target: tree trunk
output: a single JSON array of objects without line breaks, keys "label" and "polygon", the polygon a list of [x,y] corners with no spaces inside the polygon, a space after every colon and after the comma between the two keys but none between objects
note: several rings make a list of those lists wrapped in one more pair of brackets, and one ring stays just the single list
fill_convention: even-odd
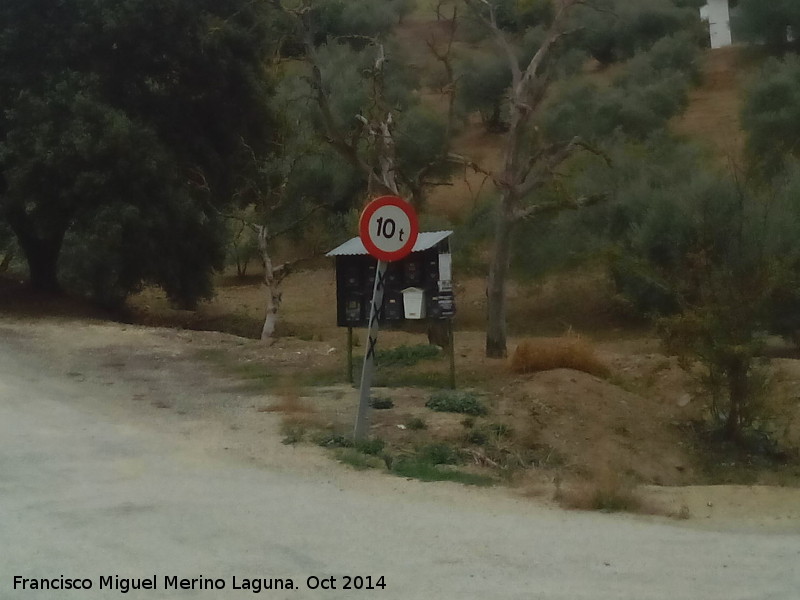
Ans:
[{"label": "tree trunk", "polygon": [[29,284],[36,291],[49,294],[61,293],[61,287],[58,281],[57,266],[63,240],[63,234],[57,235],[52,238],[43,240],[16,228],[11,224],[16,235],[19,245],[25,256],[29,272]]},{"label": "tree trunk", "polygon": [[53,242],[43,242],[28,249],[24,249],[29,270],[30,284],[35,291],[51,294],[60,293],[61,289],[57,273],[57,263],[60,252],[61,244]]},{"label": "tree trunk", "polygon": [[486,357],[491,358],[503,358],[507,357],[506,292],[506,283],[509,267],[513,229],[514,222],[507,213],[507,207],[509,200],[504,193],[495,225],[494,246],[490,266],[487,289],[487,318]]},{"label": "tree trunk", "polygon": [[269,252],[268,243],[268,231],[266,226],[258,226],[258,244],[264,269],[263,280],[267,295],[267,301],[264,324],[262,328],[261,337],[262,341],[272,340],[275,330],[278,318],[278,313],[282,298],[279,288],[280,280],[275,278],[275,272]]},{"label": "tree trunk", "polygon": [[278,312],[280,307],[282,295],[275,287],[268,287],[267,292],[267,303],[265,320],[261,334],[261,341],[271,340],[274,334],[278,319]]},{"label": "tree trunk", "polygon": [[36,235],[36,231],[22,209],[17,209],[6,212],[6,219],[17,240],[18,245],[24,254],[28,266],[30,286],[36,291],[51,294],[61,293],[61,287],[58,281],[57,265],[67,227],[67,221],[63,221],[63,227],[52,222],[49,233],[49,237],[43,237]]},{"label": "tree trunk", "polygon": [[0,273],[6,272],[10,266],[10,265],[14,258],[15,254],[14,249],[10,249],[5,252],[2,262],[0,262]]},{"label": "tree trunk", "polygon": [[730,440],[735,441],[739,441],[741,437],[741,431],[743,411],[748,399],[748,388],[747,375],[748,367],[745,361],[740,358],[736,358],[733,362],[728,373],[729,389],[729,410],[725,426],[725,436]]}]

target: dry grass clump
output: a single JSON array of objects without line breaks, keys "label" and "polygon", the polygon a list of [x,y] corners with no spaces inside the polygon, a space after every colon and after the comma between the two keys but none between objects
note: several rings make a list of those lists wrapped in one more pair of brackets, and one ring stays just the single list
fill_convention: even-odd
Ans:
[{"label": "dry grass clump", "polygon": [[259,412],[277,412],[286,415],[294,415],[315,413],[316,409],[312,404],[301,397],[298,388],[288,383],[284,382],[278,389],[275,395],[279,398],[268,406],[258,408]]},{"label": "dry grass clump", "polygon": [[526,340],[520,343],[515,350],[511,360],[511,368],[513,372],[522,374],[563,368],[572,369],[603,377],[608,375],[609,371],[607,366],[597,357],[594,347],[586,339],[573,335],[555,338],[541,338]]},{"label": "dry grass clump", "polygon": [[564,508],[578,510],[595,510],[607,512],[644,512],[651,513],[652,509],[646,505],[633,486],[623,480],[615,470],[606,465],[596,471],[591,480],[566,487],[558,484],[556,490],[554,499]]}]

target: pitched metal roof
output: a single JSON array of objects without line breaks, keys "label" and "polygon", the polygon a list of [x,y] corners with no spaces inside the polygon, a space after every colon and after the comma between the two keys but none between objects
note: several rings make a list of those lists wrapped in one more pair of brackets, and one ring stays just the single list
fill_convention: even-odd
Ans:
[{"label": "pitched metal roof", "polygon": [[[437,231],[433,232],[420,232],[413,248],[411,252],[418,252],[430,249],[451,235],[454,231]],[[354,237],[336,248],[328,252],[325,256],[345,256],[368,255],[368,253],[359,237]]]}]

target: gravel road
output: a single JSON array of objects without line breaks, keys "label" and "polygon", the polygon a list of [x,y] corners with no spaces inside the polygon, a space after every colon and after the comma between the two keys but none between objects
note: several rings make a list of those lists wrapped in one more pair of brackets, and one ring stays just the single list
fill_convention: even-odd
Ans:
[{"label": "gravel road", "polygon": [[[565,512],[512,498],[498,490],[474,490],[451,484],[423,484],[375,474],[336,475],[345,468],[331,463],[323,469],[293,472],[209,449],[168,420],[157,422],[112,409],[120,387],[84,381],[55,369],[32,347],[12,341],[0,330],[0,599],[118,598],[128,579],[155,583],[156,589],[127,592],[129,598],[220,598],[333,599],[354,597],[392,599],[703,600],[796,600],[800,595],[800,537],[796,533],[707,531],[653,519]],[[87,580],[91,590],[20,590],[22,579]],[[221,589],[164,589],[173,579],[212,578]],[[372,577],[372,584],[385,583],[385,588],[346,590],[347,576]],[[279,579],[300,589],[253,591],[259,580]],[[100,589],[101,578],[111,578],[112,589]],[[335,589],[308,589],[318,583]]]}]

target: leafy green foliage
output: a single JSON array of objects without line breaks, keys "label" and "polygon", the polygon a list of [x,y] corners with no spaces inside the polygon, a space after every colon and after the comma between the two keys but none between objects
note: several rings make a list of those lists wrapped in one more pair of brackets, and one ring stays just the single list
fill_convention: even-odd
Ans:
[{"label": "leafy green foliage", "polygon": [[776,309],[775,298],[780,291],[794,289],[799,255],[795,245],[800,219],[800,206],[792,194],[784,193],[763,197],[732,181],[701,174],[674,188],[672,193],[653,202],[641,213],[624,244],[625,267],[629,276],[638,272],[638,279],[660,290],[666,301],[658,323],[667,347],[689,361],[699,361],[707,371],[704,380],[709,392],[711,412],[730,439],[737,439],[756,416],[758,392],[762,375],[757,360],[765,332],[773,325]]},{"label": "leafy green foliage", "polygon": [[642,140],[664,129],[669,119],[683,111],[688,103],[688,92],[691,84],[698,76],[698,49],[692,45],[685,35],[660,39],[649,51],[634,58],[623,73],[615,79],[612,86],[605,88],[580,80],[568,85],[544,116],[543,125],[547,136],[552,140],[567,139],[576,135],[594,142],[599,142],[616,133],[632,138]]},{"label": "leafy green foliage", "polygon": [[502,129],[505,120],[504,107],[506,92],[511,82],[511,71],[508,65],[508,59],[503,55],[486,52],[481,52],[468,55],[457,65],[457,73],[459,89],[458,100],[459,109],[466,114],[477,111],[487,129],[496,131]]},{"label": "leafy green foliage", "polygon": [[739,35],[750,42],[765,43],[774,48],[786,47],[791,44],[788,33],[793,32],[795,39],[800,31],[800,4],[792,0],[774,0],[767,2],[756,0],[739,0],[738,8],[733,26]]},{"label": "leafy green foliage", "polygon": [[218,2],[173,0],[157,3],[135,0],[114,4],[81,0],[54,3],[11,0],[0,5],[0,189],[0,215],[13,230],[27,259],[33,286],[50,291],[58,288],[56,265],[64,243],[69,248],[61,265],[80,290],[100,295],[103,302],[117,302],[146,281],[162,285],[173,300],[187,307],[210,292],[210,272],[223,263],[222,240],[214,207],[224,204],[236,190],[235,173],[244,156],[243,135],[252,152],[267,152],[273,124],[265,103],[270,90],[261,63],[271,36],[260,7],[240,0]]},{"label": "leafy green foliage", "polygon": [[[312,7],[320,36],[331,37],[331,38],[353,36],[372,37],[387,34],[392,26],[396,22],[414,6],[410,2],[402,0],[394,0],[386,2],[375,2],[368,0],[316,0]],[[361,46],[356,39],[352,39],[356,46]]]},{"label": "leafy green foliage", "polygon": [[450,412],[467,414],[477,416],[481,416],[487,414],[488,410],[475,392],[449,390],[441,390],[432,394],[425,405],[432,410],[439,412]]},{"label": "leafy green foliage", "polygon": [[660,39],[682,32],[689,32],[693,41],[691,45],[697,45],[703,37],[703,29],[699,16],[698,8],[703,2],[695,1],[685,2],[666,0],[640,0],[633,2],[626,0],[604,0],[594,5],[588,5],[579,12],[576,18],[582,32],[580,43],[596,60],[603,64],[607,64],[627,59],[639,52],[650,48]]},{"label": "leafy green foliage", "polygon": [[800,129],[800,58],[788,55],[784,60],[770,59],[766,62],[755,80],[751,85],[746,96],[742,116],[742,124],[748,135],[747,142],[747,152],[750,164],[753,170],[767,176],[775,174],[783,168],[786,159],[790,156],[800,156],[800,150],[797,143],[797,133]]}]

